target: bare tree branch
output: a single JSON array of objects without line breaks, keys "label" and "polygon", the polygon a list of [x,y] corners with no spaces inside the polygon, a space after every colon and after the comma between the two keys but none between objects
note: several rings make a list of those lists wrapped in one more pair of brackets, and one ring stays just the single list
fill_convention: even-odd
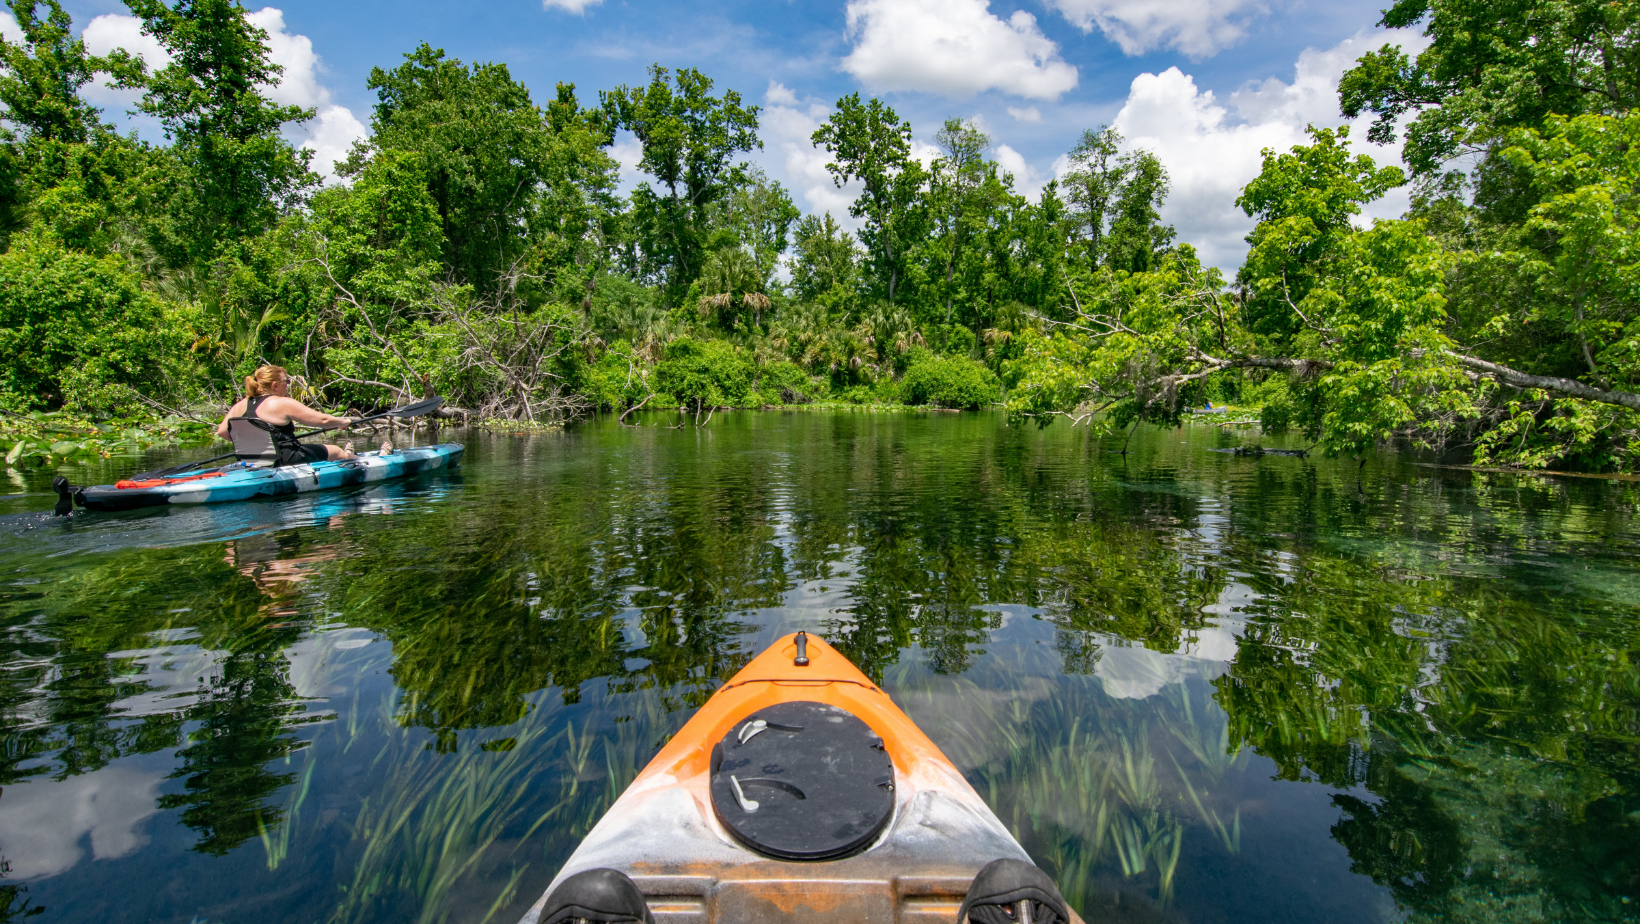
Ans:
[{"label": "bare tree branch", "polygon": [[1640,412],[1640,394],[1612,389],[1600,389],[1572,379],[1529,374],[1474,357],[1446,350],[1443,354],[1465,368],[1491,377],[1505,384],[1519,388],[1539,389],[1599,403],[1618,406]]}]

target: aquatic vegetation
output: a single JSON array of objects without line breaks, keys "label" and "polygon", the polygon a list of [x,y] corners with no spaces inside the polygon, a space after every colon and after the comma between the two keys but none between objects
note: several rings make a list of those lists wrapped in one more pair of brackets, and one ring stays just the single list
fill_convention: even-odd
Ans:
[{"label": "aquatic vegetation", "polygon": [[[1086,907],[1109,872],[1151,885],[1161,906],[1171,902],[1183,846],[1191,828],[1203,828],[1229,855],[1240,851],[1240,809],[1218,784],[1226,773],[1246,763],[1244,754],[1203,744],[1226,742],[1226,716],[1210,700],[1211,687],[1179,684],[1170,689],[1166,707],[1149,711],[1161,721],[1133,720],[1134,705],[1107,697],[1094,678],[1070,677],[1045,689],[1038,675],[1019,659],[992,659],[962,678],[919,677],[915,666],[900,667],[889,678],[890,690],[958,765],[1025,846],[1053,871],[1062,890],[1074,907]],[[970,704],[959,716],[937,705],[952,699]]]},{"label": "aquatic vegetation", "polygon": [[70,462],[83,464],[119,455],[133,456],[145,449],[205,443],[212,439],[213,426],[200,420],[171,415],[160,418],[95,420],[58,411],[13,414],[0,410],[0,463],[12,469],[28,469]]},{"label": "aquatic vegetation", "polygon": [[[544,826],[551,826],[556,844],[572,843],[586,833],[627,785],[655,746],[678,726],[657,694],[611,697],[599,713],[584,714],[578,728],[576,711],[561,702],[537,698],[521,721],[503,730],[510,734],[451,754],[429,746],[422,735],[397,730],[401,704],[385,701],[376,718],[389,740],[371,763],[382,776],[377,796],[365,799],[351,823],[352,839],[359,848],[350,881],[341,886],[344,896],[329,919],[336,923],[387,919],[407,913],[420,924],[439,924],[452,918],[484,924],[513,902],[520,881],[531,868],[553,865],[526,846]],[[452,901],[458,891],[472,892],[475,882],[495,890],[495,898],[479,919]],[[609,709],[631,710],[603,733]]]},{"label": "aquatic vegetation", "polygon": [[[596,426],[518,438],[474,434],[469,465],[440,479],[336,498],[288,523],[271,512],[73,521],[0,538],[8,580],[0,582],[1,848],[19,850],[4,813],[19,792],[72,793],[105,771],[146,767],[163,799],[134,852],[29,881],[27,900],[72,920],[94,916],[92,883],[166,879],[224,919],[267,913],[292,922],[509,921],[534,899],[605,807],[696,706],[774,635],[804,627],[834,641],[877,678],[953,760],[1078,907],[1151,919],[1212,913],[1228,920],[1310,920],[1360,909],[1417,920],[1530,912],[1570,920],[1619,920],[1635,891],[1640,689],[1634,668],[1638,491],[1627,483],[1560,483],[1405,466],[1368,466],[1363,491],[1347,463],[1199,452],[1202,429],[1136,436],[1129,459],[1106,454],[1082,429],[1005,430],[997,417],[816,414],[720,416],[708,432]],[[133,915],[173,916],[176,900],[130,888]],[[178,546],[172,533],[184,521],[206,538]]]}]

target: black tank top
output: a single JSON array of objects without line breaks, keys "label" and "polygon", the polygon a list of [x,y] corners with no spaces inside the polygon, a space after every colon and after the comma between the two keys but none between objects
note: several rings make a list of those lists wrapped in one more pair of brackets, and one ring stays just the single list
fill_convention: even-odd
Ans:
[{"label": "black tank top", "polygon": [[[269,395],[258,395],[247,400],[244,417],[262,420],[257,412],[258,407]],[[268,421],[264,421],[272,431],[283,434],[294,439],[295,435],[295,427],[294,422],[288,420],[285,424],[275,425]]]},{"label": "black tank top", "polygon": [[294,421],[276,425],[261,418],[257,412],[258,406],[269,396],[263,395],[247,399],[244,417],[258,421],[258,425],[267,429],[275,447],[275,467],[323,461],[327,458],[327,450],[322,446],[302,443],[298,440]]}]

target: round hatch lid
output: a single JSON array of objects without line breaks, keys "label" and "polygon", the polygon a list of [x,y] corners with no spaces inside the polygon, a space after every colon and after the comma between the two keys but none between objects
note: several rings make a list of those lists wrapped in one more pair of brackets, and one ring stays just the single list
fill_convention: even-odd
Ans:
[{"label": "round hatch lid", "polygon": [[710,788],[714,811],[722,823],[748,847],[771,857],[795,860],[827,860],[848,856],[868,846],[888,822],[894,806],[894,768],[881,739],[864,722],[846,710],[819,702],[797,701],[766,707],[741,719],[713,749]]}]

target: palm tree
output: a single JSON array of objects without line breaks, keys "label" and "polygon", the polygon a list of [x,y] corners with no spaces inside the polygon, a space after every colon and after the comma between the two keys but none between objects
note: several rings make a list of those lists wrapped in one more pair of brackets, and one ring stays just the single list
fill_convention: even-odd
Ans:
[{"label": "palm tree", "polygon": [[916,345],[926,345],[924,340],[906,308],[885,303],[878,303],[865,312],[858,327],[859,333],[866,338],[875,353],[879,367],[888,365],[895,356],[903,354]]},{"label": "palm tree", "polygon": [[761,313],[771,305],[770,299],[762,292],[765,282],[763,274],[753,254],[739,247],[725,247],[711,254],[706,260],[701,277],[702,288],[705,293],[700,302],[703,313],[722,312],[733,307],[737,299],[744,308],[754,311],[754,324],[761,327]]}]

